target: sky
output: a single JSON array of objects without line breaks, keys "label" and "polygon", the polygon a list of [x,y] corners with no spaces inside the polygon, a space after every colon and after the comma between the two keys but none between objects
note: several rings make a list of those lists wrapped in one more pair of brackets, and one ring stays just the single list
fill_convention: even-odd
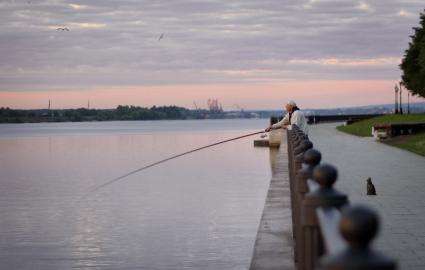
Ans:
[{"label": "sky", "polygon": [[[288,100],[294,100],[303,108],[327,108],[389,103],[393,102],[395,85],[400,79],[401,72],[398,66],[413,32],[412,27],[419,26],[419,14],[425,7],[423,0],[378,0],[372,1],[320,0],[167,0],[93,0],[87,1],[71,0],[0,0],[0,107],[25,108],[45,108],[51,99],[52,108],[69,108],[86,107],[89,99],[93,108],[113,108],[120,104],[140,106],[177,105],[189,108],[206,107],[208,98],[218,98],[225,110],[246,109],[280,109]],[[419,97],[411,101],[425,101]]]}]

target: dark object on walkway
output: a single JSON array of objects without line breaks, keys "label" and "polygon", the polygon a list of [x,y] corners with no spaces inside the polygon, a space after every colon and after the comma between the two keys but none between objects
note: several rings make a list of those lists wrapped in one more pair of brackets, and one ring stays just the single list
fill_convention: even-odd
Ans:
[{"label": "dark object on walkway", "polygon": [[367,184],[367,195],[377,195],[376,192],[376,190],[374,184],[373,185],[372,181],[370,177],[366,180]]}]

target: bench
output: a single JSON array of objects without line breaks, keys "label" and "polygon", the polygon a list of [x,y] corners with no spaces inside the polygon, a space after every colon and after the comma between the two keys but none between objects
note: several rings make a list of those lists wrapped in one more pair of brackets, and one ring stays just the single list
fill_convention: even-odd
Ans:
[{"label": "bench", "polygon": [[421,132],[425,132],[425,123],[391,123],[393,124],[388,124],[376,125],[372,127],[372,133],[373,137],[379,140],[393,137],[403,135],[407,135],[416,134]]}]

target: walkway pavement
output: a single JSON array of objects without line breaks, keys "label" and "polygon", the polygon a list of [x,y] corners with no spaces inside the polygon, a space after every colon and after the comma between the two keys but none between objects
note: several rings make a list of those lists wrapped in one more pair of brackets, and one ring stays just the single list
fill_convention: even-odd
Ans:
[{"label": "walkway pavement", "polygon": [[[336,188],[349,195],[349,199],[352,204],[360,203],[370,206],[380,212],[382,229],[374,244],[377,249],[398,260],[399,268],[413,270],[425,269],[425,157],[420,156],[412,153],[377,142],[371,138],[361,138],[340,132],[335,129],[336,124],[321,124],[310,127],[310,136],[315,148],[322,152],[322,162],[334,164],[339,169],[339,179],[336,184]],[[366,180],[370,176],[377,190],[377,196],[366,196]]]}]

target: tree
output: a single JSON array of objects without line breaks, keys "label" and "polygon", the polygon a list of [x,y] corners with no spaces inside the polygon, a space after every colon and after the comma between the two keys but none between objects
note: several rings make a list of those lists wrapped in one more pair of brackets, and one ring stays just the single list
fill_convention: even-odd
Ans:
[{"label": "tree", "polygon": [[403,83],[408,90],[410,90],[413,95],[417,95],[425,97],[425,11],[420,14],[420,26],[413,28],[414,32],[415,33],[411,36],[412,40],[409,44],[404,56],[400,65],[402,72],[402,79]]}]

